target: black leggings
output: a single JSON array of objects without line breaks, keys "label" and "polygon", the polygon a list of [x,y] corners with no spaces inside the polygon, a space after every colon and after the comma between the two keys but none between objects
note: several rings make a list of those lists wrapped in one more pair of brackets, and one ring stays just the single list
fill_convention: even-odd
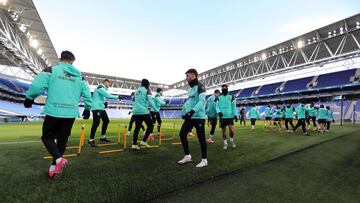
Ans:
[{"label": "black leggings", "polygon": [[255,125],[255,123],[257,119],[255,119],[251,118],[251,125]]},{"label": "black leggings", "polygon": [[[134,116],[131,116],[131,119],[130,119],[128,131],[131,131],[133,124],[135,121],[135,120]],[[141,123],[141,128],[144,132],[145,130],[145,129],[143,125]]]},{"label": "black leggings", "polygon": [[106,133],[109,122],[109,119],[107,114],[105,110],[94,110],[93,112],[92,110],[93,116],[93,122],[91,130],[90,139],[94,139],[95,135],[95,134],[100,123],[100,117],[103,122],[102,126],[102,130],[101,135],[105,135]]},{"label": "black leggings", "polygon": [[207,149],[205,133],[205,119],[186,119],[183,124],[182,126],[179,134],[185,155],[189,155],[190,153],[188,144],[187,135],[191,130],[194,126],[196,128],[197,136],[198,136],[198,140],[201,146],[202,158],[205,159],[207,158]]},{"label": "black leggings", "polygon": [[152,131],[153,129],[153,125],[152,123],[150,114],[146,114],[142,115],[133,115],[135,122],[135,128],[133,136],[133,144],[135,145],[137,144],[138,136],[139,132],[143,122],[146,124],[147,128],[145,132],[145,134],[143,138],[143,141],[146,142],[148,137]]},{"label": "black leggings", "polygon": [[289,130],[288,125],[289,122],[291,126],[293,129],[295,128],[293,124],[293,119],[291,118],[286,118],[285,121],[285,126],[287,130]]},{"label": "black leggings", "polygon": [[326,121],[326,127],[328,131],[330,129],[331,121]]},{"label": "black leggings", "polygon": [[308,125],[310,125],[310,121],[311,119],[315,128],[316,126],[316,117],[308,117],[306,121]]},{"label": "black leggings", "polygon": [[[42,135],[41,139],[42,141],[49,153],[53,158],[53,165],[57,165],[55,160],[63,156],[64,152],[65,152],[68,139],[68,138],[71,134],[71,131],[75,118],[58,118],[46,115],[43,124],[42,131]],[[55,144],[55,140],[56,138],[56,142]]]},{"label": "black leggings", "polygon": [[305,119],[299,119],[296,125],[293,129],[293,131],[296,131],[297,128],[301,126],[302,126],[302,129],[303,133],[306,133],[305,123]]},{"label": "black leggings", "polygon": [[153,124],[155,125],[156,121],[158,125],[158,133],[160,132],[160,128],[161,126],[162,120],[160,116],[160,113],[158,112],[154,112],[152,111],[150,112]]},{"label": "black leggings", "polygon": [[216,128],[217,122],[217,118],[216,117],[214,118],[209,118],[209,122],[211,125],[210,135],[214,135],[215,130]]}]

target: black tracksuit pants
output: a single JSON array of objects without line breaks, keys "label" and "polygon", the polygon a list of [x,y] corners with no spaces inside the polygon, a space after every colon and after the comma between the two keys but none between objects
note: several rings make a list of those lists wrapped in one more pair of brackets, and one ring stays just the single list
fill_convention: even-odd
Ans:
[{"label": "black tracksuit pants", "polygon": [[205,119],[186,119],[183,124],[182,126],[179,134],[185,155],[189,155],[190,153],[188,144],[187,135],[191,130],[194,126],[196,129],[196,130],[199,142],[201,146],[202,158],[205,159],[207,158],[207,147],[205,133]]},{"label": "black tracksuit pants", "polygon": [[251,125],[255,125],[257,119],[251,118]]},{"label": "black tracksuit pants", "polygon": [[[135,120],[134,116],[131,116],[131,119],[130,119],[128,131],[131,131],[133,124],[135,121]],[[145,130],[145,129],[143,125],[141,123],[141,128],[144,132]]]},{"label": "black tracksuit pants", "polygon": [[316,126],[316,117],[308,117],[306,121],[309,126],[310,124],[310,120],[311,120],[315,128]]},{"label": "black tracksuit pants", "polygon": [[157,121],[158,127],[158,133],[160,132],[160,128],[161,126],[162,120],[160,116],[160,113],[158,112],[151,111],[150,113],[153,124],[154,126]]},{"label": "black tracksuit pants", "polygon": [[296,131],[297,128],[301,126],[302,126],[302,129],[303,133],[306,133],[305,123],[305,119],[298,119],[298,121],[295,127],[294,129],[293,127],[293,131]]},{"label": "black tracksuit pants", "polygon": [[[41,139],[42,141],[49,153],[53,158],[53,165],[57,165],[55,160],[63,156],[64,152],[65,152],[68,139],[68,138],[71,134],[71,131],[75,118],[59,118],[46,115],[43,124],[42,131],[42,135]],[[56,143],[55,141],[56,138]]]},{"label": "black tracksuit pants", "polygon": [[94,139],[96,131],[100,123],[100,118],[103,122],[102,127],[102,130],[101,135],[105,135],[106,133],[109,122],[109,119],[107,114],[105,110],[94,110],[93,112],[92,110],[93,116],[93,122],[91,130],[90,139]]},{"label": "black tracksuit pants", "polygon": [[209,122],[211,126],[210,135],[214,135],[215,130],[216,128],[217,122],[217,118],[216,117],[214,118],[209,118]]},{"label": "black tracksuit pants", "polygon": [[137,145],[138,135],[143,122],[145,122],[146,126],[147,126],[144,137],[143,136],[143,141],[146,142],[149,136],[153,129],[153,125],[150,114],[146,114],[142,115],[133,115],[135,122],[135,127],[133,139],[133,145]]},{"label": "black tracksuit pants", "polygon": [[295,128],[293,124],[293,119],[291,118],[285,118],[285,126],[287,130],[289,130],[288,126],[289,122],[291,126],[293,129]]}]

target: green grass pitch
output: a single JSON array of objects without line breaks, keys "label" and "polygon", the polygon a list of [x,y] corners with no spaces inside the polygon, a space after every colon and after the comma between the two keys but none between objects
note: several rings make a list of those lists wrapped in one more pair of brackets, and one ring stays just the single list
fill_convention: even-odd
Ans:
[{"label": "green grass pitch", "polygon": [[[195,162],[182,166],[175,163],[183,157],[182,145],[172,145],[170,141],[163,141],[161,148],[143,149],[139,151],[126,150],[125,152],[100,155],[98,151],[116,149],[118,146],[91,148],[86,144],[91,126],[91,121],[76,120],[72,132],[68,145],[77,145],[81,127],[84,123],[86,125],[85,140],[85,146],[80,156],[69,159],[70,164],[64,171],[63,176],[56,181],[47,179],[47,171],[51,161],[42,159],[47,153],[40,140],[42,123],[24,123],[0,124],[0,195],[3,202],[54,202],[58,201],[65,202],[136,202],[150,200],[167,193],[229,173],[258,165],[270,160],[334,138],[359,132],[358,126],[347,125],[343,127],[334,124],[330,133],[317,133],[310,130],[311,137],[302,136],[301,128],[294,134],[272,130],[263,130],[263,121],[258,122],[255,130],[250,130],[250,126],[244,127],[236,123],[235,141],[237,145],[236,149],[223,150],[219,127],[217,128],[215,144],[208,146],[208,156],[209,166],[201,169],[195,169],[195,164],[201,160],[200,148],[196,138],[189,139],[190,150]],[[112,141],[116,141],[117,128],[118,124],[128,124],[128,119],[111,119],[107,134]],[[183,121],[165,119],[163,125],[163,132],[165,139],[173,136],[172,126],[175,121],[177,133]],[[128,148],[131,144],[132,136],[128,140]],[[99,138],[100,125],[96,138]],[[70,149],[66,153],[76,152]],[[209,131],[207,126],[206,130],[207,136]]]}]

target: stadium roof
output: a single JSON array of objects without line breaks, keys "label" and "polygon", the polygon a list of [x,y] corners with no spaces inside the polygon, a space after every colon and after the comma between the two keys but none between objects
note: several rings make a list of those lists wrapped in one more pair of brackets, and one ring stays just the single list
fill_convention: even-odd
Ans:
[{"label": "stadium roof", "polygon": [[[113,76],[97,74],[92,73],[82,72],[83,75],[90,85],[98,85],[103,82],[104,79],[109,79],[111,82],[111,87],[115,88],[128,89],[134,90],[135,89],[139,88],[141,84],[141,81],[132,79],[124,78]],[[155,92],[157,88],[163,88],[161,89],[166,90],[170,87],[167,85],[158,83],[150,82],[150,91]]]},{"label": "stadium roof", "polygon": [[[248,55],[225,64],[199,74],[199,78],[207,88],[212,88],[220,86],[222,84],[234,84],[238,82],[264,76],[302,69],[315,66],[322,67],[322,65],[331,60],[341,60],[348,57],[359,56],[360,52],[360,13],[353,16],[299,36],[286,41]],[[187,89],[187,81],[183,80],[170,85],[170,89]]]},{"label": "stadium roof", "polygon": [[34,76],[45,67],[52,65],[58,60],[57,54],[44,25],[40,17],[32,0],[3,0],[0,4],[0,17],[1,15],[0,24],[0,65],[4,65],[20,67],[30,75]]},{"label": "stadium roof", "polygon": [[[267,48],[230,62],[199,74],[199,78],[207,88],[214,88],[224,84],[234,84],[246,80],[317,66],[320,68],[329,61],[339,60],[360,55],[360,14],[353,16]],[[22,71],[31,77],[35,76],[39,72],[46,66],[54,65],[58,59],[55,49],[34,4],[32,0],[0,0],[0,65],[13,66],[18,68],[13,75],[14,76]],[[128,89],[135,89],[140,85],[140,81],[131,79],[90,73],[84,73],[90,84],[99,84],[103,79],[107,78],[113,81],[113,87]],[[151,83],[151,88],[153,92],[158,86],[165,90],[172,89],[183,90],[187,88],[187,82],[183,80],[170,85],[155,83]],[[0,69],[0,73],[4,75],[4,71]]]}]

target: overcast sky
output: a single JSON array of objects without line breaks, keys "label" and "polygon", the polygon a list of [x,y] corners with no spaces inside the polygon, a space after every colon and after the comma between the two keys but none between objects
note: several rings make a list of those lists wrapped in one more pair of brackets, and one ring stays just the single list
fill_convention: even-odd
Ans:
[{"label": "overcast sky", "polygon": [[195,68],[200,72],[210,69],[268,47],[342,19],[360,13],[360,4],[358,0],[344,0],[308,1],[304,0],[280,1],[200,0],[106,0],[99,1],[87,0],[63,0],[59,1],[39,0],[33,0],[36,6],[58,54],[63,50],[71,50],[76,56],[77,60],[74,65],[82,71],[135,79],[146,78],[153,82],[171,84],[184,79],[184,72],[189,68]]}]

